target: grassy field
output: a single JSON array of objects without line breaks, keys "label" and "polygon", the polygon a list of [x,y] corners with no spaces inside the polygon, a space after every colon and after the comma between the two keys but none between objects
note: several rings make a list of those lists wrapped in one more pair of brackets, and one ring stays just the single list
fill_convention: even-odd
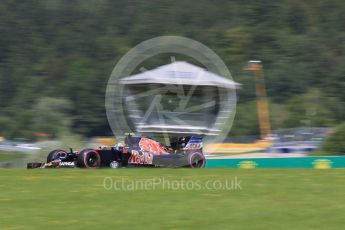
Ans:
[{"label": "grassy field", "polygon": [[14,160],[21,158],[23,158],[27,155],[24,153],[14,152],[10,152],[0,151],[0,162],[2,162]]},{"label": "grassy field", "polygon": [[[345,170],[329,170],[301,169],[273,170],[257,169],[251,170],[229,169],[205,169],[201,170],[179,169],[143,169],[89,170],[73,169],[47,170],[1,169],[0,174],[0,229],[111,229],[342,229],[345,223]],[[223,185],[236,181],[236,186]]]}]

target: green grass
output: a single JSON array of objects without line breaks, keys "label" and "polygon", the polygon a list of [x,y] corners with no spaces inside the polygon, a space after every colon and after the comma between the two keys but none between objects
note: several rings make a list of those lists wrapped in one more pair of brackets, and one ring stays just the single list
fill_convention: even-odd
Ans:
[{"label": "green grass", "polygon": [[[69,170],[41,169],[32,170],[16,169],[2,169],[0,173],[0,229],[165,229],[342,229],[345,223],[344,215],[345,211],[345,170],[341,169],[320,170],[310,169],[273,169],[269,170],[261,169],[246,170],[234,169],[205,169],[201,170],[179,169],[129,169],[107,170],[89,170],[73,169]],[[234,180],[236,176],[242,189],[232,190],[210,190],[206,189],[182,190],[167,189],[168,181],[176,187],[176,183],[182,179],[187,184],[191,182],[204,186],[206,182],[218,180],[222,182]],[[126,180],[126,187],[133,182],[153,179],[157,182],[164,179],[164,189],[162,184],[153,190],[129,191],[112,189],[107,190],[102,186],[105,176],[117,181]]]},{"label": "green grass", "polygon": [[27,155],[24,153],[14,152],[10,152],[0,151],[0,162],[2,162],[14,160],[22,158],[23,158]]}]

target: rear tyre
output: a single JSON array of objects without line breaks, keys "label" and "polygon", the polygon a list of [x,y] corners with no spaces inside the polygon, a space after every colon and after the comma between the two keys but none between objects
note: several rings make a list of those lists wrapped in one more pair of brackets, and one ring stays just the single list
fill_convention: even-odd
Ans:
[{"label": "rear tyre", "polygon": [[78,155],[77,160],[77,164],[79,167],[88,168],[99,168],[101,165],[101,161],[100,156],[98,152],[92,149],[83,149]]},{"label": "rear tyre", "polygon": [[206,163],[206,160],[203,154],[199,152],[194,152],[190,154],[189,154],[187,158],[188,162],[188,166],[191,168],[204,168]]},{"label": "rear tyre", "polygon": [[62,160],[66,159],[68,155],[66,151],[65,150],[57,149],[58,150],[54,150],[49,153],[47,157],[47,163],[48,163],[54,160],[60,160],[58,159]]}]

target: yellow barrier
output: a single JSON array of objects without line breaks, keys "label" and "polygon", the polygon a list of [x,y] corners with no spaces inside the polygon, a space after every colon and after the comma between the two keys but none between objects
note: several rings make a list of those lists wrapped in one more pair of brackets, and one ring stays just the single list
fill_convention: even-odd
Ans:
[{"label": "yellow barrier", "polygon": [[117,142],[115,137],[101,137],[97,138],[93,138],[92,141],[93,142],[94,142],[102,146],[114,146],[116,143]]},{"label": "yellow barrier", "polygon": [[272,142],[264,140],[260,140],[254,143],[225,143],[209,144],[205,146],[205,152],[212,153],[237,153],[257,151],[268,148],[272,146]]}]

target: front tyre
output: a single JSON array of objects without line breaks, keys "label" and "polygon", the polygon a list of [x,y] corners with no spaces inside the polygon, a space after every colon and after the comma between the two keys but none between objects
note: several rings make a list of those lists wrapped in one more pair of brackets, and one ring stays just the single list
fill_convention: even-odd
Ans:
[{"label": "front tyre", "polygon": [[189,168],[204,168],[206,163],[206,160],[203,154],[199,152],[194,152],[190,154],[189,154],[187,158]]},{"label": "front tyre", "polygon": [[47,157],[47,163],[51,162],[55,160],[64,160],[68,157],[68,153],[64,150],[58,149],[56,150],[54,150],[49,153]]},{"label": "front tyre", "polygon": [[101,161],[100,156],[98,152],[92,149],[83,149],[78,155],[77,160],[77,164],[79,167],[88,168],[99,168],[101,165]]}]

